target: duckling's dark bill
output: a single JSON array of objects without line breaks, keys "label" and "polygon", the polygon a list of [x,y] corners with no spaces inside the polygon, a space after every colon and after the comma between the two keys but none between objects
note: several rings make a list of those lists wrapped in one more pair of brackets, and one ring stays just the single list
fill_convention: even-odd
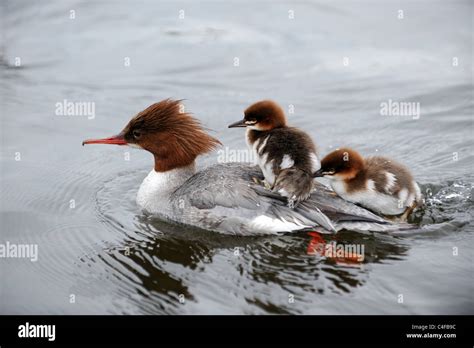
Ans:
[{"label": "duckling's dark bill", "polygon": [[229,125],[228,128],[247,127],[245,126],[247,126],[245,122],[245,119],[242,119],[242,120],[235,122]]}]

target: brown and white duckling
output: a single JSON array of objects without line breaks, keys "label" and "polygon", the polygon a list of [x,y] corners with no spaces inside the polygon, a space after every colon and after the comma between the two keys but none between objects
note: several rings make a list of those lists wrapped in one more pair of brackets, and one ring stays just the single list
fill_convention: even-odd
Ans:
[{"label": "brown and white duckling", "polygon": [[247,143],[264,175],[266,183],[275,191],[288,199],[288,205],[292,207],[299,202],[308,198],[313,188],[313,173],[320,168],[320,162],[317,155],[316,147],[310,136],[297,128],[288,126],[285,115],[281,107],[273,101],[263,100],[248,107],[244,113],[244,119],[229,125],[229,128],[240,127],[247,127],[246,135]]},{"label": "brown and white duckling", "polygon": [[321,162],[321,168],[315,173],[315,177],[325,177],[330,179],[330,183],[334,191],[345,200],[356,203],[373,211],[388,216],[394,216],[404,214],[405,219],[417,205],[421,205],[422,201],[420,189],[410,172],[406,167],[390,159],[382,157],[369,157],[364,159],[358,152],[349,148],[342,148],[328,154]]}]

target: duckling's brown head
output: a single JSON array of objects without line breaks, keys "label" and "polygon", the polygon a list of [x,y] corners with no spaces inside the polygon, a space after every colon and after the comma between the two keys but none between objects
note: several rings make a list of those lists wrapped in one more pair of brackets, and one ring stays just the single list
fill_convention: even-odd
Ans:
[{"label": "duckling's brown head", "polygon": [[287,124],[286,118],[283,109],[278,104],[270,100],[264,100],[253,104],[244,111],[244,116],[243,120],[234,123],[228,126],[229,128],[242,127],[247,127],[254,130],[261,131],[268,131],[277,128],[285,127]]},{"label": "duckling's brown head", "polygon": [[348,180],[354,178],[364,167],[364,160],[360,154],[354,150],[349,148],[340,148],[330,153],[321,160],[321,167],[318,171],[314,173],[314,177],[325,177],[336,180]]}]

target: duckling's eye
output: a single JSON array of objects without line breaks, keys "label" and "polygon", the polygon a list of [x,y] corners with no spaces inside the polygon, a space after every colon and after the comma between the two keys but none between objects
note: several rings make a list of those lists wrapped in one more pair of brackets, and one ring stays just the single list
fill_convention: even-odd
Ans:
[{"label": "duckling's eye", "polygon": [[139,130],[135,129],[132,133],[135,139],[139,139],[141,135],[141,132]]},{"label": "duckling's eye", "polygon": [[250,120],[246,120],[245,123],[247,125],[253,125],[257,123],[257,120],[256,119],[252,119]]}]

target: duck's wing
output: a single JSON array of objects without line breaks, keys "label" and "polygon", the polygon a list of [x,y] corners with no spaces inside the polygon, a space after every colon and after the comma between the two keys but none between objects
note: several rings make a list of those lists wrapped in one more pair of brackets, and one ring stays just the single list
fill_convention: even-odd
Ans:
[{"label": "duck's wing", "polygon": [[253,178],[262,178],[261,170],[257,167],[235,163],[228,163],[215,165],[197,173],[176,190],[171,201],[176,221],[206,229],[228,234],[243,235],[273,234],[298,230],[318,228],[318,231],[328,233],[346,229],[357,231],[393,231],[408,228],[413,226],[392,223],[378,216],[363,208],[344,200],[322,185],[317,187],[308,200],[300,203],[293,209],[289,208],[285,198],[274,192],[254,183]]},{"label": "duck's wing", "polygon": [[[416,226],[408,223],[394,223],[374,214],[366,209],[346,201],[336,195],[330,190],[323,185],[317,185],[316,191],[312,193],[309,199],[301,203],[295,208],[295,212],[311,219],[314,211],[319,211],[327,218],[329,218],[336,231],[347,230],[362,232],[372,231],[373,232],[392,232],[412,229]],[[252,187],[259,195],[270,197],[274,200],[286,204],[286,198],[277,193],[260,186]],[[319,223],[319,226],[324,227],[329,232],[333,232]]]},{"label": "duck's wing", "polygon": [[325,230],[335,232],[335,228],[331,221],[317,208],[310,211],[296,211],[287,207],[285,202],[274,199],[270,196],[261,195],[254,189],[259,186],[254,183],[253,178],[262,178],[260,168],[241,164],[231,163],[215,165],[197,173],[176,190],[172,196],[171,203],[177,219],[206,229],[213,229],[224,233],[249,235],[254,234],[286,232],[322,226]]}]

